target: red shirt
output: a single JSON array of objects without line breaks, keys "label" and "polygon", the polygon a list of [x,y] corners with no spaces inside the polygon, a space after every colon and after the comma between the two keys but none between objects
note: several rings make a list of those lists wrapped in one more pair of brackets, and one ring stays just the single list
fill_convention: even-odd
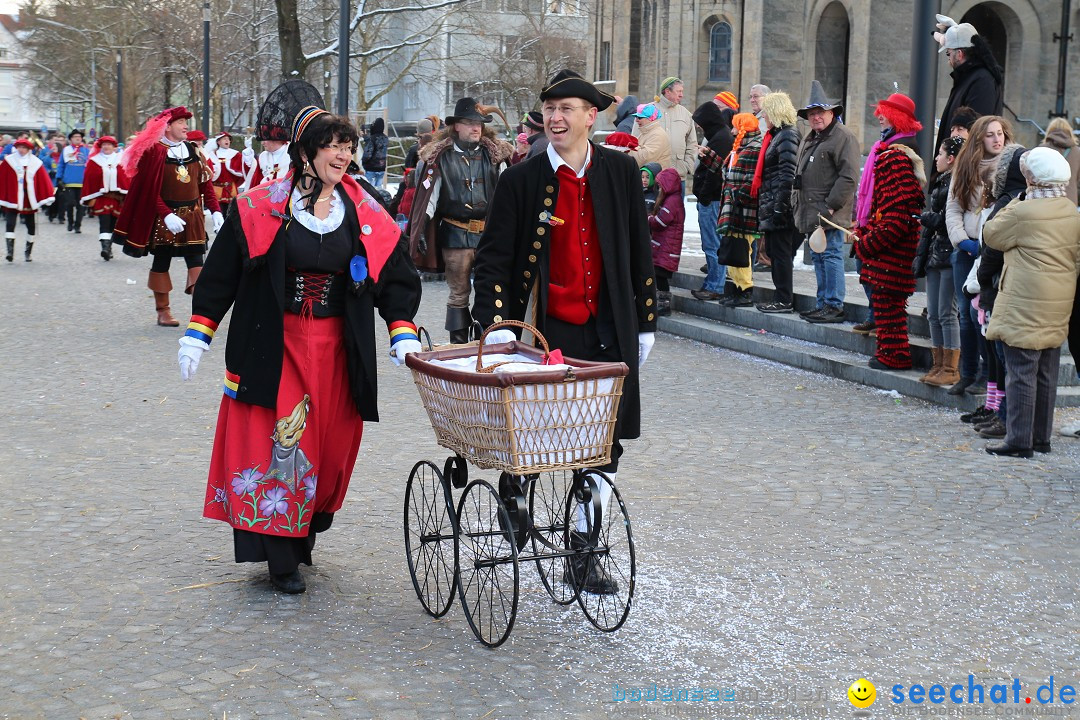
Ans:
[{"label": "red shirt", "polygon": [[559,188],[554,214],[556,220],[551,227],[548,298],[547,314],[568,323],[583,324],[597,315],[602,269],[602,260],[587,177],[578,178],[567,165],[561,165],[556,172]]}]

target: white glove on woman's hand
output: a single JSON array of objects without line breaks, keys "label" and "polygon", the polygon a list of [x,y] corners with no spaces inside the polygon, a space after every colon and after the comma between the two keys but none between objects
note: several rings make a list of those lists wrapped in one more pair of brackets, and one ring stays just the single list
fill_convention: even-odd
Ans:
[{"label": "white glove on woman's hand", "polygon": [[252,135],[249,135],[244,137],[244,147],[245,151],[253,151],[253,141],[254,139]]},{"label": "white glove on woman's hand", "polygon": [[187,381],[194,377],[202,355],[205,351],[209,349],[209,345],[205,342],[196,338],[190,337],[185,335],[179,338],[180,349],[178,352],[178,361],[182,380]]},{"label": "white glove on woman's hand", "polygon": [[405,364],[405,356],[410,353],[422,351],[422,344],[417,340],[408,339],[400,341],[394,345],[390,352],[391,359],[397,367]]},{"label": "white glove on woman's hand", "polygon": [[646,333],[639,333],[639,367],[644,365],[653,347],[655,340],[655,334],[651,332]]},{"label": "white glove on woman's hand", "polygon": [[182,233],[186,225],[186,222],[174,213],[169,213],[164,218],[164,223],[169,231],[174,234],[178,234]]},{"label": "white glove on woman's hand", "polygon": [[223,214],[219,211],[212,213],[212,223],[213,231],[216,235],[220,230],[224,223],[224,219]]},{"label": "white glove on woman's hand", "polygon": [[511,329],[500,329],[489,333],[485,339],[484,345],[488,345],[505,343],[517,340],[516,334]]}]

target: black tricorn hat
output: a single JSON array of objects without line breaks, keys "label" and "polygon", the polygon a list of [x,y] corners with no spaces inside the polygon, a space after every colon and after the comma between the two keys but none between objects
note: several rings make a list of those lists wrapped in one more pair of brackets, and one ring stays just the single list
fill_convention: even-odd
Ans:
[{"label": "black tricorn hat", "polygon": [[585,100],[595,106],[600,110],[604,110],[614,102],[615,97],[599,90],[576,72],[565,68],[554,75],[547,86],[542,89],[539,98],[542,101],[549,99],[572,98],[579,98]]},{"label": "black tricorn hat", "polygon": [[477,102],[474,98],[466,97],[458,100],[455,106],[454,114],[445,118],[445,124],[450,125],[460,121],[467,120],[478,121],[484,123],[490,123],[493,119],[491,115],[485,115],[479,112]]}]

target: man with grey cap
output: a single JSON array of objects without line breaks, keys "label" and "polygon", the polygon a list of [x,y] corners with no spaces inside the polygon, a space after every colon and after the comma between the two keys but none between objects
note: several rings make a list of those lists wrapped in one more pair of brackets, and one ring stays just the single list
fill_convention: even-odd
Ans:
[{"label": "man with grey cap", "polygon": [[[684,88],[683,83],[678,77],[668,77],[661,83],[659,96],[655,98],[654,103],[661,112],[659,123],[666,133],[670,142],[671,164],[679,173],[684,183],[691,180],[696,166],[698,147],[694,120],[689,110],[680,104],[683,98]],[[631,135],[639,138],[642,130],[636,122]]]},{"label": "man with grey cap", "polygon": [[523,132],[527,135],[527,141],[530,147],[526,155],[526,159],[545,152],[548,145],[548,141],[544,132],[543,117],[541,113],[537,111],[529,111],[522,119]]},{"label": "man with grey cap", "polygon": [[938,28],[943,31],[934,34],[941,47],[938,53],[944,53],[947,61],[952,70],[953,85],[940,119],[938,135],[934,148],[938,147],[951,131],[953,114],[959,107],[969,107],[979,115],[1000,115],[1003,107],[1003,71],[994,57],[988,44],[970,23],[956,24],[949,16],[937,15]]},{"label": "man with grey cap", "polygon": [[[796,226],[801,233],[808,235],[824,224],[826,240],[825,251],[811,253],[817,281],[816,308],[802,314],[803,318],[814,323],[841,323],[844,319],[845,282],[844,275],[844,233],[828,223],[845,228],[851,228],[852,209],[859,175],[861,154],[856,136],[838,119],[843,112],[842,105],[827,98],[819,81],[813,80],[808,104],[797,114],[808,121],[811,129],[800,144],[792,193],[792,207]],[[828,221],[822,224],[819,215]]]}]

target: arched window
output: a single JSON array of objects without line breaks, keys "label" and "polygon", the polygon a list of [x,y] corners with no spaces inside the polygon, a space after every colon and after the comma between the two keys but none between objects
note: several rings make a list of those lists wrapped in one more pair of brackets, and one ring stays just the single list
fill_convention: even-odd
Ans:
[{"label": "arched window", "polygon": [[726,22],[722,21],[717,23],[710,29],[709,82],[730,82],[732,73],[732,27]]}]

